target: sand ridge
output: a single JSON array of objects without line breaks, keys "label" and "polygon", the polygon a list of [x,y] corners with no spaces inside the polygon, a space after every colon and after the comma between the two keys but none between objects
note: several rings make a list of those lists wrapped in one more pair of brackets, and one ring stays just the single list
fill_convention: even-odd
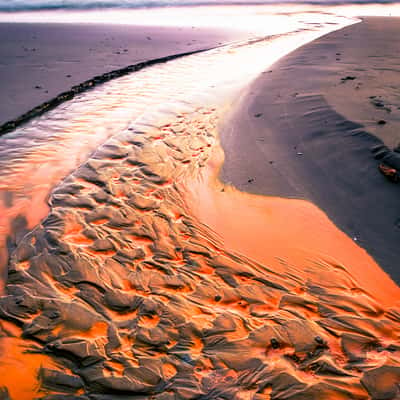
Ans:
[{"label": "sand ridge", "polygon": [[311,264],[303,271],[286,264],[280,272],[226,249],[219,237],[192,215],[184,195],[187,186],[206,165],[216,141],[216,112],[209,109],[198,109],[160,126],[139,125],[110,140],[87,162],[54,191],[50,200],[51,212],[44,221],[21,241],[11,259],[6,296],[0,299],[0,315],[21,327],[24,337],[36,342],[43,352],[55,358],[66,370],[44,367],[39,377],[43,398],[71,398],[84,399],[88,398],[109,399],[121,396],[140,396],[144,399],[224,399],[280,399],[331,399],[348,398],[365,399],[396,395],[399,376],[399,310],[395,305],[383,306],[340,266],[326,262]]},{"label": "sand ridge", "polygon": [[[182,104],[209,104],[230,96],[263,70],[264,66],[302,44],[328,31],[357,21],[353,19],[327,15],[328,23],[310,29],[305,21],[303,30],[272,36],[260,36],[253,40],[240,41],[209,51],[148,67],[129,75],[112,80],[86,92],[74,95],[73,100],[65,102],[0,138],[0,164],[3,178],[0,184],[2,203],[0,215],[0,270],[5,274],[7,256],[22,237],[45,217],[48,211],[47,197],[54,186],[88,158],[94,149],[111,136],[120,132],[143,115],[155,113],[160,120]],[[236,67],[227,71],[225,66],[230,63]]]},{"label": "sand ridge", "polygon": [[[291,211],[293,216],[320,218],[319,229],[329,222],[339,244],[332,257],[292,251],[279,218],[269,220],[263,237],[257,229],[248,239],[262,249],[266,242],[273,243],[270,259],[256,259],[251,252],[228,240],[229,220],[224,223],[225,231],[213,225],[196,208],[188,190],[207,187],[208,196],[194,198],[198,203],[209,200],[214,190],[226,190],[249,205],[255,198],[209,180],[220,167],[218,129],[221,109],[212,105],[219,102],[208,92],[222,79],[212,62],[219,54],[195,56],[194,67],[205,66],[212,79],[192,82],[164,92],[161,85],[128,89],[133,83],[126,78],[120,81],[127,97],[147,91],[173,100],[164,106],[163,117],[138,95],[141,106],[155,112],[133,120],[127,129],[122,129],[97,150],[71,175],[66,177],[51,193],[48,216],[36,227],[15,240],[10,259],[6,292],[0,299],[1,337],[18,341],[21,336],[29,350],[44,355],[39,373],[30,372],[31,391],[25,393],[25,398],[100,400],[119,398],[157,399],[321,399],[345,399],[394,398],[398,397],[399,329],[398,289],[361,249],[333,226],[322,212],[303,201]],[[376,272],[376,279],[385,282],[387,290],[364,286],[357,267],[350,264],[352,258]],[[190,59],[165,66],[164,74],[170,79],[183,71],[189,75]],[[23,399],[12,382],[0,380],[4,397]],[[232,46],[219,61],[232,62],[247,48]],[[278,199],[270,199],[270,217],[279,212]],[[187,91],[204,105],[189,103]],[[253,52],[259,56],[259,49],[269,43],[266,37]],[[29,365],[34,365],[31,353],[23,353]],[[232,214],[222,208],[221,216],[236,217]],[[243,76],[239,74],[226,76],[233,81]],[[240,241],[248,233],[244,230],[237,235]],[[232,72],[237,73],[241,66],[238,62]],[[278,236],[269,237],[268,228]],[[104,107],[118,108],[114,102]]]},{"label": "sand ridge", "polygon": [[[154,26],[150,27],[136,26],[120,26],[109,23],[97,24],[73,23],[4,23],[0,23],[0,52],[3,62],[0,66],[0,79],[2,83],[2,101],[0,105],[0,124],[17,118],[40,104],[48,102],[58,95],[96,76],[131,65],[180,53],[214,47],[227,42],[244,39],[247,35],[232,30],[213,28],[170,27]],[[12,20],[12,14],[7,17]]]}]

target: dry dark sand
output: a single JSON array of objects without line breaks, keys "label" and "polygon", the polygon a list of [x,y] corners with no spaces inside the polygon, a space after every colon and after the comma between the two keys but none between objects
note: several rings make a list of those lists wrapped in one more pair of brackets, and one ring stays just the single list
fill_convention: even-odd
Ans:
[{"label": "dry dark sand", "polygon": [[225,42],[243,38],[244,34],[218,29],[148,27],[84,24],[63,24],[1,23],[0,28],[0,80],[1,84],[0,101],[0,124],[15,118],[72,87],[98,75],[133,64],[170,55],[213,47]]},{"label": "dry dark sand", "polygon": [[[253,193],[311,200],[326,212],[335,223],[369,252],[396,282],[400,282],[399,258],[400,218],[399,198],[400,186],[389,182],[378,171],[378,162],[371,153],[371,147],[382,144],[381,139],[390,147],[400,142],[399,105],[398,88],[400,67],[399,18],[366,18],[363,22],[330,34],[297,50],[280,61],[258,79],[238,102],[223,128],[221,136],[226,158],[221,175],[223,180],[243,190]],[[392,153],[385,157],[397,167]],[[385,126],[377,123],[381,120],[386,120]]]}]

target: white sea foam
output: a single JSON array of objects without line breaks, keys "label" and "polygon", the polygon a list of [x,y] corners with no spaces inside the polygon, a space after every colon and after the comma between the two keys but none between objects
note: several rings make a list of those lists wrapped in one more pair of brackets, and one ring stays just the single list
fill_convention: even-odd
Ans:
[{"label": "white sea foam", "polygon": [[[148,7],[171,6],[188,5],[211,4],[272,4],[282,2],[277,0],[253,0],[249,1],[243,0],[0,0],[0,10],[28,10],[51,9],[85,9],[109,7],[118,8],[133,8]],[[287,0],[286,3],[300,3],[323,4],[359,4],[376,3],[387,4],[396,2],[391,0],[355,0],[351,1],[343,0]]]}]

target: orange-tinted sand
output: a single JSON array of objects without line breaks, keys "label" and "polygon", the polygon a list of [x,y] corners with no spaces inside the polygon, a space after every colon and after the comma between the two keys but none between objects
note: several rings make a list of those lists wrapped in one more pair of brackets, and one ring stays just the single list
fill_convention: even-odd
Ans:
[{"label": "orange-tinted sand", "polygon": [[[209,226],[223,241],[227,248],[273,267],[275,271],[285,273],[286,265],[295,265],[297,271],[304,279],[335,284],[350,276],[354,279],[355,289],[361,287],[383,305],[390,306],[400,301],[400,289],[369,255],[350,238],[338,229],[319,208],[307,201],[254,195],[238,191],[234,187],[222,184],[218,179],[219,170],[223,162],[223,149],[216,147],[207,167],[196,180],[188,185],[190,207],[201,222]],[[310,263],[322,263],[318,277],[315,270],[309,268]],[[324,265],[332,266],[330,273],[325,270]]]},{"label": "orange-tinted sand", "polygon": [[[209,106],[170,113],[168,122],[137,120],[132,128],[117,127],[118,133],[53,190],[50,196],[48,216],[18,240],[10,255],[6,296],[0,297],[0,313],[6,338],[0,338],[4,351],[0,387],[6,387],[14,400],[57,394],[57,399],[69,399],[78,396],[106,399],[138,397],[159,400],[183,399],[288,400],[395,399],[399,394],[400,366],[400,330],[399,289],[365,251],[335,227],[323,212],[309,202],[249,195],[221,184],[217,176],[223,160],[217,134],[218,110]],[[127,113],[135,92],[127,91],[124,102]],[[38,350],[41,355],[23,353],[22,344]],[[118,97],[105,105],[117,108],[122,103]],[[31,228],[34,220],[27,217],[27,225]],[[34,218],[47,212],[43,207]]]},{"label": "orange-tinted sand", "polygon": [[[0,388],[7,387],[11,399],[22,400],[31,400],[37,396],[41,385],[38,377],[41,367],[55,368],[55,363],[51,358],[43,354],[33,352],[33,349],[40,350],[35,344],[29,341],[15,337],[0,337]],[[18,334],[19,330],[15,328],[12,324],[2,322],[3,328]]]},{"label": "orange-tinted sand", "polygon": [[[134,396],[140,393],[158,400],[167,398],[188,399],[203,396],[214,398],[220,392],[225,398],[258,400],[266,398],[278,399],[284,394],[290,400],[351,399],[368,400],[374,392],[377,398],[397,393],[400,324],[396,287],[367,254],[333,226],[324,214],[309,203],[245,195],[221,186],[216,178],[222,159],[217,139],[218,112],[214,109],[198,109],[190,113],[182,113],[169,123],[158,126],[141,125],[139,131],[127,131],[100,148],[96,155],[54,190],[50,198],[50,214],[41,224],[21,240],[10,259],[8,296],[0,298],[0,314],[20,326],[23,333],[67,369],[60,371],[47,366],[41,369],[40,388],[67,399],[73,395],[107,395],[115,399],[122,394]],[[373,269],[376,281],[385,282],[385,288],[377,288],[359,271],[364,265]],[[27,373],[32,386],[36,381],[36,370],[33,366]],[[7,382],[10,391],[17,389],[12,382]]]},{"label": "orange-tinted sand", "polygon": [[[31,197],[17,199],[11,207],[6,207],[0,200],[0,295],[3,294],[6,276],[6,267],[9,256],[7,246],[7,238],[11,245],[15,246],[22,237],[24,232],[32,229],[47,215],[49,208],[47,205],[47,199],[50,185],[43,185],[41,181],[33,192]],[[12,226],[12,223],[20,218],[24,226],[21,226],[19,230]],[[10,184],[9,189],[12,193],[14,185]],[[48,178],[44,178],[47,183]]]}]

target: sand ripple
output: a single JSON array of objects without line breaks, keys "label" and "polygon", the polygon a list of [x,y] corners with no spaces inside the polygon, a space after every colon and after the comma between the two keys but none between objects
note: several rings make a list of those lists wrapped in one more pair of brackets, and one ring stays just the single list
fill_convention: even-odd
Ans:
[{"label": "sand ripple", "polygon": [[[190,214],[185,201],[185,185],[204,167],[216,140],[216,110],[198,109],[189,113],[177,115],[173,122],[156,126],[140,124],[107,142],[89,161],[68,178],[53,192],[50,200],[51,212],[41,225],[24,237],[11,258],[6,296],[1,299],[0,310],[2,317],[19,325],[25,337],[35,341],[41,351],[54,357],[63,365],[63,369],[41,368],[40,379],[42,390],[63,395],[49,398],[82,398],[111,399],[117,397],[152,399],[343,399],[394,398],[398,394],[400,343],[400,309],[381,305],[361,287],[357,287],[354,279],[338,265],[320,263],[301,275],[283,274],[226,249],[215,234]],[[313,274],[327,279],[312,280]]]},{"label": "sand ripple", "polygon": [[[393,305],[382,305],[342,264],[326,261],[313,261],[306,267],[285,265],[278,271],[267,264],[254,261],[250,255],[229,250],[219,235],[202,222],[193,212],[186,190],[195,181],[200,180],[218,146],[217,129],[221,99],[211,90],[224,77],[223,93],[237,93],[238,84],[235,80],[247,75],[248,66],[233,68],[238,74],[227,74],[227,66],[211,68],[213,55],[197,55],[193,63],[197,70],[201,65],[210,75],[210,80],[188,80],[186,86],[180,83],[171,89],[171,77],[185,76],[191,61],[175,62],[148,73],[150,82],[156,72],[167,78],[169,89],[162,95],[173,100],[155,112],[145,113],[147,107],[155,109],[162,85],[143,88],[146,95],[142,98],[139,90],[129,90],[129,78],[123,78],[113,88],[114,102],[107,106],[127,113],[130,106],[137,117],[130,117],[127,130],[118,125],[112,137],[51,192],[48,216],[32,230],[15,239],[9,262],[6,294],[0,298],[1,336],[18,341],[20,336],[32,352],[40,354],[37,395],[47,399],[250,399],[394,399],[398,394],[400,346],[400,309]],[[230,47],[220,61],[244,59],[241,47]],[[14,397],[20,399],[17,384],[2,380]],[[60,148],[55,145],[48,160],[55,160]],[[31,361],[36,355],[10,352]],[[133,108],[135,95],[142,106],[141,112]],[[104,124],[108,114],[99,112],[99,125]],[[90,120],[80,123],[88,129],[92,126]],[[248,46],[265,46],[264,40]],[[142,102],[143,98],[153,98],[152,102]],[[6,389],[0,396],[7,398]],[[118,103],[126,95],[126,102]],[[72,139],[79,142],[79,134]]]}]

